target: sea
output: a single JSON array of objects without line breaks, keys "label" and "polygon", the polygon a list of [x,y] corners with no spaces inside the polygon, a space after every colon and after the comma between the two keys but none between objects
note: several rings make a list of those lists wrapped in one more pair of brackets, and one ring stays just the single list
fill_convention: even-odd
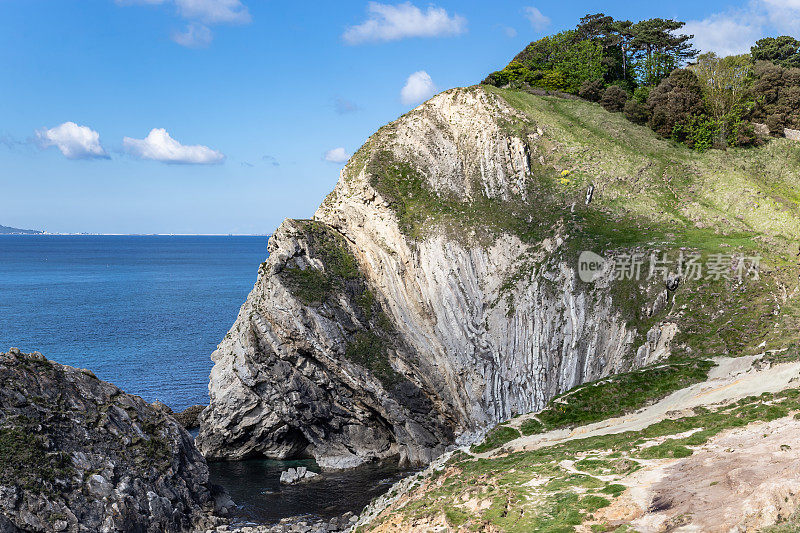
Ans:
[{"label": "sea", "polygon": [[36,351],[59,363],[91,370],[99,377],[149,401],[159,400],[176,410],[208,402],[208,378],[212,363],[210,356],[230,328],[255,281],[259,264],[267,258],[267,236],[119,236],[1,235],[0,240],[0,352],[14,346],[25,352]]},{"label": "sea", "polygon": [[[25,352],[37,351],[59,363],[91,370],[100,378],[151,402],[157,399],[177,411],[192,405],[208,405],[208,379],[212,364],[210,357],[233,323],[256,279],[259,265],[268,256],[266,236],[196,236],[0,235],[0,353],[14,346]],[[244,523],[274,523],[284,517],[300,515],[328,518],[350,511],[356,512],[406,473],[391,464],[380,464],[338,473],[326,473],[317,481],[296,486],[280,486],[280,471],[301,464],[315,470],[314,463],[256,460],[210,463],[212,481],[226,488],[238,506],[235,518]]]}]

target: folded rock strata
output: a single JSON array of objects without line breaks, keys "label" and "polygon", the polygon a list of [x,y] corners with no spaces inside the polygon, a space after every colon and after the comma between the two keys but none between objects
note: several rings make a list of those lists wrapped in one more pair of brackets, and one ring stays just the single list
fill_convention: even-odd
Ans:
[{"label": "folded rock strata", "polygon": [[[646,336],[639,335],[618,309],[610,289],[608,267],[597,283],[580,282],[566,229],[557,220],[569,207],[561,206],[551,222],[540,214],[549,208],[540,177],[554,170],[543,162],[548,150],[547,133],[494,95],[480,88],[449,90],[378,131],[347,164],[336,187],[310,220],[286,220],[269,240],[269,255],[234,325],[211,358],[215,361],[209,384],[211,403],[201,416],[200,449],[208,458],[229,459],[261,455],[274,458],[313,456],[323,468],[351,468],[367,460],[398,455],[409,464],[425,464],[454,442],[464,442],[510,416],[542,408],[548,399],[579,384],[648,363],[666,355],[675,328],[658,322]],[[662,311],[669,297],[662,284],[653,284],[648,299],[651,312]],[[410,211],[406,199],[425,208]]]}]

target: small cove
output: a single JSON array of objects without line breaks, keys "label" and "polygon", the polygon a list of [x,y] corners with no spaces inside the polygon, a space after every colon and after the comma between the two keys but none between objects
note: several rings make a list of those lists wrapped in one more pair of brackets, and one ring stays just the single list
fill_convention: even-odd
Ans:
[{"label": "small cove", "polygon": [[[37,351],[62,364],[91,369],[97,376],[149,401],[160,400],[178,412],[193,404],[208,404],[208,375],[212,365],[210,355],[230,327],[255,280],[259,264],[267,257],[266,237],[33,235],[0,237],[0,352],[13,346],[28,351]],[[387,491],[393,483],[410,473],[392,462],[374,463],[350,470],[323,473],[318,480],[291,486],[279,484],[280,472],[301,465],[319,471],[313,461],[252,460],[210,463],[212,482],[225,488],[238,506],[232,518],[238,523],[271,524],[285,517],[300,516],[328,519],[350,511],[358,514],[375,497]]]},{"label": "small cove", "polygon": [[399,467],[394,461],[377,462],[342,471],[324,472],[313,480],[292,485],[282,485],[279,480],[281,472],[291,467],[304,466],[316,472],[321,472],[313,460],[282,461],[262,459],[252,459],[243,461],[213,462],[209,464],[212,483],[224,487],[238,506],[232,518],[238,524],[271,524],[279,522],[281,518],[296,516],[327,519],[349,512],[359,514],[372,499],[388,491],[393,484],[413,472]]}]

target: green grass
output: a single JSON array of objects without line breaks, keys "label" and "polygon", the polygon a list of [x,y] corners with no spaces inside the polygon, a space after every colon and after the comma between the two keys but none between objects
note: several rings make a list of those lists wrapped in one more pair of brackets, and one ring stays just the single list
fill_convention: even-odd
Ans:
[{"label": "green grass", "polygon": [[474,453],[483,453],[490,450],[495,449],[521,436],[520,432],[516,429],[512,427],[501,425],[497,426],[489,432],[481,443],[471,447],[471,451]]},{"label": "green grass", "polygon": [[388,350],[387,343],[373,331],[359,331],[355,333],[353,341],[348,344],[345,354],[346,358],[368,369],[381,380],[384,385],[390,388],[398,383],[402,381],[403,377],[392,368],[389,362],[387,351]]},{"label": "green grass", "polygon": [[520,428],[522,435],[527,436],[543,432],[545,428],[543,424],[537,420],[532,418],[529,418],[521,423]]},{"label": "green grass", "polygon": [[445,231],[451,239],[462,241],[468,240],[470,232],[478,242],[489,244],[498,234],[509,233],[516,235],[525,242],[540,242],[552,229],[553,223],[561,217],[561,210],[556,206],[564,201],[540,201],[548,198],[561,195],[553,183],[557,174],[553,169],[541,168],[535,178],[527,183],[527,196],[539,198],[535,211],[537,216],[532,219],[533,206],[517,194],[508,201],[488,197],[481,191],[467,201],[454,193],[444,193],[433,190],[418,169],[408,162],[396,160],[390,151],[379,151],[373,155],[367,166],[371,184],[391,206],[397,216],[402,232],[413,239],[422,239],[438,231]]},{"label": "green grass", "polygon": [[293,294],[304,303],[308,305],[318,305],[323,303],[330,295],[335,287],[334,282],[331,278],[323,272],[312,268],[303,269],[296,267],[284,269],[283,273],[285,282]]},{"label": "green grass", "polygon": [[527,428],[529,435],[536,428],[539,432],[558,428],[582,425],[625,414],[664,397],[670,393],[706,379],[709,370],[714,366],[713,362],[702,360],[692,360],[648,367],[579,386],[551,401],[546,408],[536,415],[540,423]]},{"label": "green grass", "polygon": [[289,266],[281,271],[281,275],[284,282],[291,292],[305,304],[317,306],[323,303],[334,294],[342,289],[347,281],[360,279],[361,275],[356,259],[349,251],[343,237],[323,223],[312,221],[297,221],[298,225],[305,230],[305,238],[314,258],[319,260],[325,269],[319,270],[310,266],[303,268],[296,266]]}]

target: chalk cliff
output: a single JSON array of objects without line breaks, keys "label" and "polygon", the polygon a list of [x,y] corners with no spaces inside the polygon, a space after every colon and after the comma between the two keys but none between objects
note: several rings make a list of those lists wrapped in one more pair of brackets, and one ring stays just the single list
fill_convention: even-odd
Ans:
[{"label": "chalk cliff", "polygon": [[[269,256],[232,329],[216,350],[209,388],[212,404],[203,412],[198,447],[209,458],[235,458],[258,455],[279,458],[312,455],[323,468],[351,467],[369,459],[397,455],[413,464],[427,463],[454,442],[467,441],[503,419],[542,408],[549,399],[581,383],[652,362],[667,355],[675,326],[664,319],[670,296],[661,280],[648,281],[626,295],[624,306],[613,289],[610,265],[594,284],[579,280],[576,251],[588,241],[573,217],[585,207],[586,183],[574,183],[561,159],[563,146],[548,125],[509,105],[497,92],[473,88],[446,91],[377,132],[347,164],[337,185],[311,220],[286,220],[269,240]],[[635,308],[635,322],[623,309]]]}]

